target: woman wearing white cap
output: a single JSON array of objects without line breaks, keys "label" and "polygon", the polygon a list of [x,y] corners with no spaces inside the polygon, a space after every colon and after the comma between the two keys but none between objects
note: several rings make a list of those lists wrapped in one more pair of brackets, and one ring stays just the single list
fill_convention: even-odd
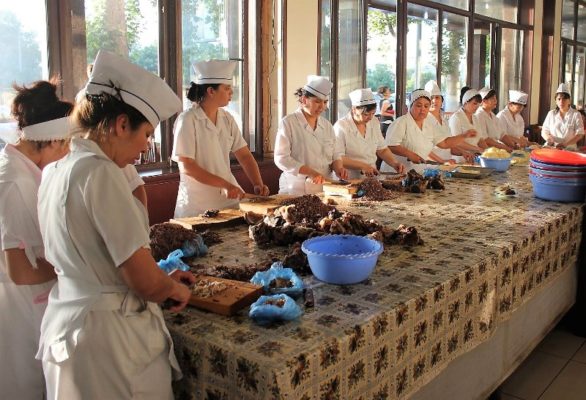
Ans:
[{"label": "woman wearing white cap", "polygon": [[524,135],[525,124],[523,118],[520,113],[524,108],[527,103],[528,95],[522,91],[514,90],[509,90],[509,101],[506,107],[497,114],[497,118],[498,118],[504,131],[504,134],[501,139],[503,143],[512,148],[526,147],[530,144],[528,140]]},{"label": "woman wearing white cap", "polygon": [[67,154],[70,132],[67,116],[73,107],[71,103],[60,101],[57,96],[57,81],[38,81],[28,86],[13,86],[17,93],[12,104],[12,113],[21,131],[19,140],[14,144],[8,144],[0,153],[0,244],[2,251],[0,255],[0,358],[2,362],[0,369],[0,399],[38,400],[44,398],[45,388],[41,362],[34,358],[39,344],[39,331],[49,292],[55,282],[56,275],[52,266],[45,258],[37,211],[37,196],[43,168],[48,164],[61,158]]},{"label": "woman wearing white cap", "polygon": [[194,281],[193,274],[178,271],[170,277],[159,268],[150,253],[146,211],[131,194],[121,169],[148,149],[148,140],[159,123],[181,109],[181,101],[162,79],[114,54],[100,50],[95,60],[93,72],[86,86],[86,97],[76,107],[72,115],[74,125],[84,132],[83,137],[71,139],[70,153],[60,161],[45,168],[39,192],[39,220],[47,260],[54,266],[57,273],[57,282],[51,291],[41,330],[41,339],[37,357],[43,361],[48,399],[172,399],[171,381],[172,369],[179,373],[170,338],[158,303],[168,298],[177,302],[171,310],[180,310],[186,305],[191,293],[179,280]]},{"label": "woman wearing white cap", "polygon": [[[443,149],[455,147],[464,142],[468,135],[476,133],[465,133],[461,135],[444,137],[439,130],[435,129],[435,123],[427,118],[431,103],[430,94],[426,91],[422,89],[417,89],[411,93],[411,102],[409,108],[409,113],[398,118],[390,127],[385,142],[390,148],[392,152],[398,156],[398,159],[408,165],[408,168],[412,168],[414,164],[424,164],[428,160],[442,163],[446,161],[433,152],[434,145]],[[380,170],[385,171],[389,171],[389,166],[384,162]]]},{"label": "woman wearing white cap", "polygon": [[[449,120],[442,109],[444,100],[442,93],[436,81],[429,80],[423,89],[430,93],[431,99],[431,104],[427,118],[434,124],[436,130],[440,131],[440,135],[444,137],[450,136]],[[445,160],[452,160],[451,148],[443,149],[435,146],[433,152],[441,158]]]},{"label": "woman wearing white cap", "polygon": [[342,159],[344,167],[349,170],[348,175],[352,179],[360,178],[361,174],[368,176],[378,175],[378,170],[376,166],[377,156],[400,173],[404,173],[404,165],[397,161],[390,150],[385,144],[378,120],[373,119],[376,108],[376,101],[370,89],[358,89],[349,93],[352,105],[350,112],[334,124],[334,129],[336,137],[336,152],[343,154]]},{"label": "woman wearing white cap", "polygon": [[451,116],[449,120],[450,131],[453,136],[460,135],[466,133],[473,134],[466,139],[466,141],[460,144],[454,154],[463,155],[465,156],[470,153],[481,153],[484,148],[488,147],[485,142],[485,138],[483,137],[478,125],[478,120],[475,114],[481,103],[481,97],[478,91],[465,86],[461,90],[461,98],[460,96],[461,107],[455,112]]},{"label": "woman wearing white cap", "polygon": [[487,87],[484,87],[478,92],[482,98],[482,103],[475,114],[478,119],[478,125],[486,142],[487,146],[500,148],[511,152],[513,149],[500,141],[505,133],[499,120],[493,112],[497,105],[498,100],[497,98],[496,91]]},{"label": "woman wearing white cap", "polygon": [[581,114],[570,106],[571,100],[570,90],[566,84],[562,83],[558,88],[556,94],[556,109],[549,111],[543,124],[542,129],[542,136],[548,145],[560,148],[564,148],[576,145],[578,141],[584,137],[584,127]]},{"label": "woman wearing white cap", "polygon": [[187,92],[187,98],[193,102],[193,106],[179,115],[174,128],[174,142],[172,158],[179,163],[180,173],[180,182],[174,217],[190,217],[200,214],[208,209],[237,208],[239,201],[245,194],[232,173],[230,166],[230,153],[232,152],[253,185],[255,194],[264,196],[269,195],[269,189],[263,182],[258,166],[248,147],[234,118],[223,109],[231,100],[233,75],[236,65],[236,61],[220,60],[212,60],[194,63],[196,77]]},{"label": "woman wearing white cap", "polygon": [[348,174],[342,163],[341,154],[335,151],[335,134],[331,123],[320,115],[326,109],[330,91],[333,85],[326,77],[309,75],[306,85],[296,91],[300,106],[295,112],[286,116],[281,120],[277,133],[274,154],[275,164],[283,171],[279,180],[279,193],[298,195],[321,192],[323,183],[334,171],[339,178],[346,179]]}]

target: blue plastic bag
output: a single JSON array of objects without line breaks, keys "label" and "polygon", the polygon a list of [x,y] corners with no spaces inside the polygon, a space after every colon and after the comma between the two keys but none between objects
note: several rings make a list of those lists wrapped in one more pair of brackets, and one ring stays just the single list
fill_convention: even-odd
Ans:
[{"label": "blue plastic bag", "polygon": [[302,310],[293,299],[285,294],[275,294],[277,295],[262,296],[254,303],[250,306],[249,316],[257,323],[263,325],[272,323],[272,322],[293,320],[302,315]]},{"label": "blue plastic bag", "polygon": [[183,252],[183,256],[190,257],[194,256],[198,257],[206,255],[208,252],[208,248],[203,241],[202,235],[197,235],[193,240],[189,241],[185,241],[181,249]]},{"label": "blue plastic bag", "polygon": [[182,249],[177,249],[170,253],[167,258],[163,260],[159,260],[157,264],[160,268],[168,274],[177,269],[184,271],[189,271],[189,266],[184,263],[181,259],[184,255]]},{"label": "blue plastic bag", "polygon": [[[295,298],[301,296],[303,289],[303,282],[295,273],[291,268],[284,267],[281,262],[274,262],[268,270],[256,272],[250,281],[251,283],[263,286],[265,293],[277,294],[278,293],[283,293]],[[290,287],[274,287],[274,281],[278,278],[290,281],[291,285]],[[273,287],[271,287],[271,283],[273,283]]]},{"label": "blue plastic bag", "polygon": [[422,174],[423,178],[428,179],[434,178],[439,176],[441,175],[441,171],[439,169],[433,168],[425,168]]}]

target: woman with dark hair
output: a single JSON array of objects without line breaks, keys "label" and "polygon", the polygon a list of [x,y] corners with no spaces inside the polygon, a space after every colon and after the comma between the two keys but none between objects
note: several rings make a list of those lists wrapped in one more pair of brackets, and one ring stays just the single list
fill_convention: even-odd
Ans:
[{"label": "woman with dark hair", "polygon": [[530,144],[528,140],[524,135],[525,125],[522,115],[520,114],[526,105],[528,100],[528,94],[517,90],[509,90],[509,100],[505,108],[498,113],[497,116],[505,133],[501,137],[502,142],[506,145],[512,148],[522,148],[527,146]]},{"label": "woman with dark hair", "polygon": [[298,195],[321,192],[323,182],[334,173],[340,178],[347,179],[347,171],[343,166],[341,155],[335,151],[335,135],[334,130],[330,122],[320,115],[326,109],[330,91],[333,85],[326,77],[311,75],[307,79],[307,83],[296,91],[300,107],[293,113],[286,116],[281,120],[277,133],[274,154],[275,164],[283,171],[279,180],[279,193]]},{"label": "woman with dark hair", "polygon": [[359,178],[363,175],[368,176],[378,175],[377,163],[377,156],[394,168],[396,172],[404,173],[404,165],[398,162],[384,142],[378,121],[372,119],[376,108],[375,100],[371,89],[358,89],[349,93],[352,105],[350,112],[343,118],[339,119],[334,125],[337,152],[343,154],[342,158],[343,166],[347,169],[350,178]]},{"label": "woman with dark hair", "polygon": [[571,100],[571,96],[569,88],[563,82],[558,88],[556,94],[556,109],[549,111],[543,124],[542,129],[542,136],[548,145],[563,148],[574,146],[584,137],[584,126],[582,116],[579,111],[575,110],[570,106]]},{"label": "woman with dark hair", "polygon": [[72,139],[69,155],[45,168],[39,192],[39,220],[47,260],[54,266],[57,273],[57,282],[51,291],[41,329],[41,339],[37,357],[43,361],[48,399],[172,399],[171,379],[172,371],[180,373],[173,351],[172,342],[158,303],[170,298],[175,302],[170,311],[178,311],[184,308],[191,295],[190,289],[179,281],[193,283],[195,279],[191,273],[176,271],[170,276],[159,269],[149,250],[148,219],[145,209],[131,193],[121,168],[132,162],[148,149],[148,141],[158,124],[181,109],[181,101],[162,79],[121,57],[101,50],[96,58],[91,76],[86,86],[86,96],[75,108],[72,118],[82,137]]},{"label": "woman with dark hair", "polygon": [[12,113],[20,130],[20,137],[16,144],[8,144],[0,153],[0,243],[2,251],[0,255],[0,358],[2,362],[0,369],[0,399],[43,399],[45,391],[41,362],[35,359],[42,317],[46,307],[48,294],[55,282],[56,276],[53,267],[45,258],[37,211],[37,197],[42,171],[48,164],[61,158],[67,154],[70,134],[67,115],[71,112],[72,104],[59,100],[56,93],[58,80],[35,82],[28,86],[14,86],[16,94],[12,104]]},{"label": "woman with dark hair", "polygon": [[479,129],[482,131],[481,135],[485,138],[486,146],[493,147],[504,149],[511,153],[513,149],[500,141],[505,132],[493,111],[496,107],[498,102],[496,91],[487,87],[480,89],[479,93],[482,99],[481,107],[479,107],[475,114],[477,116]]},{"label": "woman with dark hair", "polygon": [[[450,136],[449,119],[446,115],[443,109],[444,102],[444,98],[436,81],[431,80],[426,83],[424,88],[430,95],[431,103],[428,115],[427,117],[434,127],[434,129],[440,132],[439,137],[446,137]],[[447,148],[443,149],[435,145],[433,151],[436,155],[445,160],[452,160],[451,148]]]},{"label": "woman with dark hair", "polygon": [[452,114],[449,120],[450,131],[452,136],[475,132],[474,136],[469,136],[465,142],[461,143],[453,153],[459,155],[466,155],[470,153],[481,153],[487,146],[478,125],[478,120],[475,114],[482,101],[480,94],[477,90],[464,86],[461,90],[460,100],[461,106],[457,111]]},{"label": "woman with dark hair", "polygon": [[187,91],[187,98],[194,103],[192,107],[180,114],[175,124],[172,159],[178,162],[180,171],[180,181],[174,217],[193,217],[209,209],[237,208],[239,201],[245,194],[232,173],[230,166],[230,152],[234,155],[254,187],[254,193],[263,196],[269,195],[269,189],[263,182],[258,166],[234,118],[223,109],[231,100],[233,91],[232,87],[233,75],[236,65],[236,61],[217,60],[194,63],[196,78]]},{"label": "woman with dark hair", "polygon": [[395,112],[391,99],[392,92],[388,86],[382,86],[378,88],[378,93],[381,99],[377,105],[379,112],[380,128],[384,138],[389,126],[394,120]]}]

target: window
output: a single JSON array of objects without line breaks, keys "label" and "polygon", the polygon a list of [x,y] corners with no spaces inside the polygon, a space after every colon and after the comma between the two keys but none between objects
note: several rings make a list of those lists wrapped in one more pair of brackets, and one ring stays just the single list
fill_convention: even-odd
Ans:
[{"label": "window", "polygon": [[577,40],[582,42],[586,42],[586,2],[583,2],[578,4],[578,17],[577,36]]},{"label": "window", "polygon": [[477,14],[513,23],[517,23],[518,13],[518,0],[475,0],[475,11]]},{"label": "window", "polygon": [[466,62],[467,48],[467,44],[468,18],[447,12],[443,14],[442,27],[442,45],[441,68],[441,87],[444,94],[444,109],[449,112],[457,111],[459,105],[461,87],[465,86],[467,78],[467,66]]},{"label": "window", "polygon": [[468,10],[469,8],[468,0],[431,0],[437,3],[454,7],[459,8],[464,10]]},{"label": "window", "polygon": [[406,41],[410,44],[406,49],[407,54],[406,65],[406,93],[410,93],[416,89],[423,88],[426,82],[430,80],[437,80],[437,55],[438,11],[435,9],[408,4],[408,28]]},{"label": "window", "polygon": [[11,120],[10,109],[14,94],[12,83],[23,84],[28,84],[35,80],[48,79],[49,75],[48,67],[46,10],[44,0],[20,0],[18,1],[5,1],[0,4],[0,54],[3,54],[0,58],[0,122],[6,122]]},{"label": "window", "polygon": [[497,54],[500,54],[500,71],[498,85],[498,94],[499,104],[503,105],[507,103],[509,97],[508,90],[523,90],[522,80],[523,66],[523,52],[518,50],[524,48],[523,37],[523,31],[514,29],[502,28],[500,50]]},{"label": "window", "polygon": [[574,39],[575,21],[574,16],[575,4],[574,0],[563,0],[562,13],[562,27],[561,34],[563,38]]},{"label": "window", "polygon": [[560,65],[560,80],[570,85],[572,96],[572,104],[579,108],[583,108],[586,99],[585,76],[586,20],[586,0],[563,0],[562,15],[561,17],[562,33]]},{"label": "window", "polygon": [[586,47],[578,46],[576,50],[576,59],[575,70],[576,72],[574,89],[573,96],[572,96],[575,100],[575,104],[578,109],[583,109],[584,105],[585,92],[586,78]]}]

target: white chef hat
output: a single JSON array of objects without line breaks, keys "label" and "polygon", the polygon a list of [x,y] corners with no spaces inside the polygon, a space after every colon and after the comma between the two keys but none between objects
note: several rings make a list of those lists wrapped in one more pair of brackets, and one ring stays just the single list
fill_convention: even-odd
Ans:
[{"label": "white chef hat", "polygon": [[194,83],[199,84],[224,84],[231,85],[233,82],[234,71],[237,65],[237,62],[232,60],[211,60],[193,63],[193,68],[196,76]]},{"label": "white chef hat", "polygon": [[370,88],[364,88],[362,89],[357,89],[349,93],[349,96],[351,100],[352,106],[365,106],[367,105],[376,104],[376,100],[375,100],[373,92]]},{"label": "white chef hat", "polygon": [[158,76],[132,63],[124,58],[104,50],[100,50],[95,58],[93,69],[85,90],[87,95],[97,95],[103,93],[119,96],[123,101],[136,109],[155,127],[162,121],[182,110],[182,104],[179,98],[165,82]]},{"label": "white chef hat", "polygon": [[71,137],[74,130],[73,125],[69,117],[63,117],[27,126],[22,129],[21,137],[26,140],[33,141],[43,141],[62,140]]},{"label": "white chef hat", "polygon": [[494,90],[486,86],[479,90],[480,97],[481,95],[482,100],[486,100],[485,99],[489,93],[493,92],[494,94]]},{"label": "white chef hat", "polygon": [[564,93],[571,97],[571,93],[569,87],[566,83],[561,83],[558,88],[556,92],[556,94],[560,93]]},{"label": "white chef hat", "polygon": [[466,104],[469,100],[470,101],[473,97],[481,95],[479,93],[476,89],[468,89],[465,93],[462,98],[462,105]]},{"label": "white chef hat", "polygon": [[429,92],[423,89],[416,89],[411,93],[410,100],[410,105],[414,104],[415,101],[423,97],[431,101],[431,96]]},{"label": "white chef hat", "polygon": [[425,85],[424,89],[428,92],[429,92],[432,97],[435,96],[442,96],[441,90],[440,89],[436,81],[430,80]]},{"label": "white chef hat", "polygon": [[509,102],[524,105],[526,105],[528,100],[528,94],[521,91],[515,90],[509,90]]},{"label": "white chef hat", "polygon": [[309,75],[307,78],[307,82],[304,86],[303,89],[319,98],[323,100],[327,100],[330,92],[333,86],[333,84],[329,81],[328,77],[313,75]]}]

